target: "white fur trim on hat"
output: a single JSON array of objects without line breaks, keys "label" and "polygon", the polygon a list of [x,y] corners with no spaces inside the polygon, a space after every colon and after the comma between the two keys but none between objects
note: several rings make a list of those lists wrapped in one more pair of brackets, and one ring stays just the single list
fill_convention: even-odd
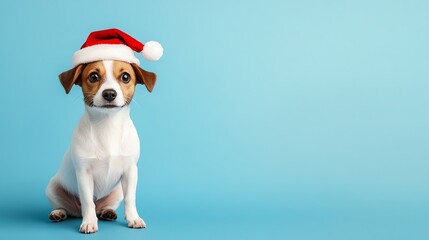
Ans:
[{"label": "white fur trim on hat", "polygon": [[115,60],[127,62],[132,63],[140,64],[140,61],[136,58],[132,49],[125,45],[119,44],[100,44],[97,45],[86,47],[77,51],[73,55],[72,62],[72,66],[75,67],[80,64],[92,62],[102,60]]},{"label": "white fur trim on hat", "polygon": [[156,61],[160,59],[162,57],[163,53],[163,48],[159,42],[154,41],[150,41],[146,43],[145,42],[143,49],[143,51],[141,52],[144,58],[151,61]]}]

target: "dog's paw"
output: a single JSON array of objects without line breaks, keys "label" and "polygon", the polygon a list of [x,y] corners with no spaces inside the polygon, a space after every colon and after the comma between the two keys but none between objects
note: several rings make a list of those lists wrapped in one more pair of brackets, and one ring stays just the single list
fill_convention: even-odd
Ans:
[{"label": "dog's paw", "polygon": [[55,209],[48,215],[49,219],[54,222],[60,222],[66,219],[67,217],[66,211],[63,209]]},{"label": "dog's paw", "polygon": [[128,227],[131,228],[146,228],[146,225],[144,221],[142,220],[144,219],[138,218],[134,218],[136,219],[127,220],[128,224]]},{"label": "dog's paw", "polygon": [[117,215],[115,211],[111,209],[104,209],[106,210],[102,210],[99,215],[99,219],[105,220],[108,221],[113,221],[117,219]]},{"label": "dog's paw", "polygon": [[97,232],[98,230],[98,225],[96,221],[94,222],[82,222],[81,226],[79,231],[82,233],[88,234]]}]

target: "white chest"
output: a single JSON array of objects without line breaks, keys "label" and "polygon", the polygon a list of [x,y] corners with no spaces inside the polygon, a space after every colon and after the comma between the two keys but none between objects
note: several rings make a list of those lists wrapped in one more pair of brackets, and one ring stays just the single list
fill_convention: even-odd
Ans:
[{"label": "white chest", "polygon": [[140,145],[138,136],[135,128],[131,120],[128,115],[122,116],[121,115],[99,121],[93,121],[84,115],[81,120],[73,136],[71,147],[72,156],[76,171],[87,171],[92,175],[94,182],[94,196],[98,198],[102,197],[111,192],[114,187],[119,183],[122,175],[131,165],[137,164],[140,152]]}]

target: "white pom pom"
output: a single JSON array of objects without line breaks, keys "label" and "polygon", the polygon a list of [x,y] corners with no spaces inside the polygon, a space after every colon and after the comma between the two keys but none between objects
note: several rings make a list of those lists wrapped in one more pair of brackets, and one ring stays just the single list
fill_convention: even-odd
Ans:
[{"label": "white pom pom", "polygon": [[162,57],[163,53],[163,48],[160,43],[159,43],[155,41],[150,41],[144,44],[143,51],[141,52],[144,58],[151,61],[156,61],[160,59]]}]

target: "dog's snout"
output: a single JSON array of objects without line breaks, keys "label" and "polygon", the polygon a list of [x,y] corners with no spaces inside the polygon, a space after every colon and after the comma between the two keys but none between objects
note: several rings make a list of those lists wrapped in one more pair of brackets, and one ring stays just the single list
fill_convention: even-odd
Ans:
[{"label": "dog's snout", "polygon": [[109,102],[112,102],[116,97],[117,96],[117,92],[113,89],[107,89],[102,92],[102,97]]}]

